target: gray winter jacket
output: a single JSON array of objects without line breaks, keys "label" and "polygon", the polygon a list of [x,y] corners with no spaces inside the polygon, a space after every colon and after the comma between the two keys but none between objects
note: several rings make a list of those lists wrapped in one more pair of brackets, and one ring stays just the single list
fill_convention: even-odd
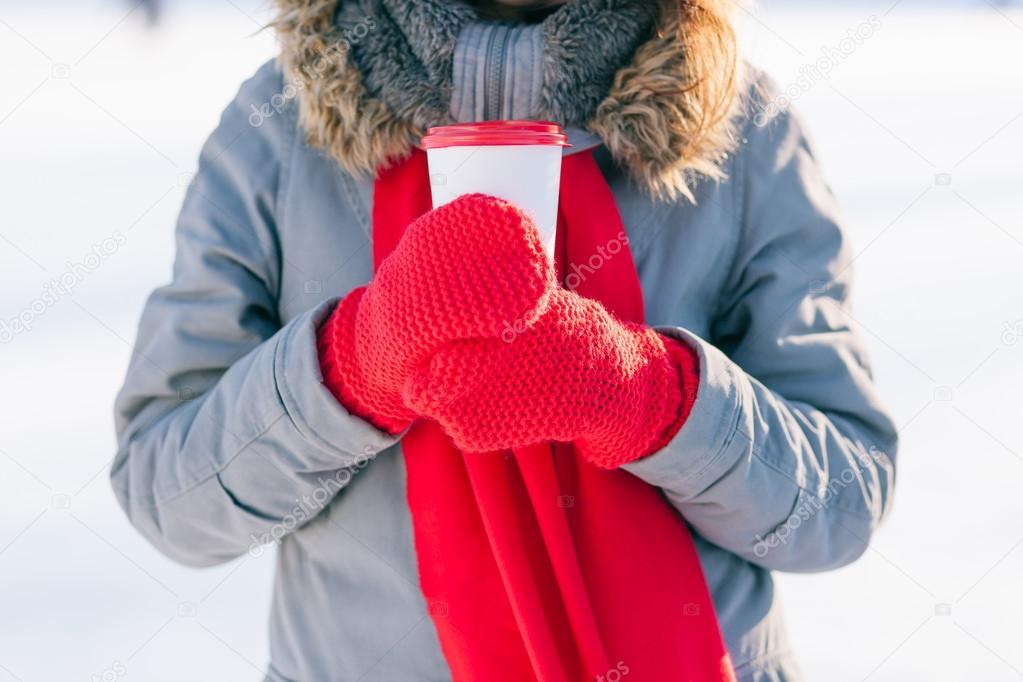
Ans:
[{"label": "gray winter jacket", "polygon": [[[278,543],[271,627],[270,681],[450,680],[430,615],[419,590],[400,443],[346,412],[321,383],[314,333],[337,299],[372,278],[370,223],[373,183],[344,171],[335,160],[308,145],[278,66],[271,62],[245,83],[207,143],[179,220],[173,282],[153,293],[142,316],[136,349],[115,409],[120,448],[111,472],[116,495],[134,525],[164,554],[187,565],[210,566]],[[743,682],[799,679],[787,642],[770,571],[824,571],[860,557],[891,502],[896,435],[873,387],[862,344],[849,326],[850,255],[835,204],[797,119],[783,112],[761,126],[743,119],[740,147],[726,162],[727,181],[696,183],[696,202],[647,199],[601,150],[597,155],[618,202],[642,282],[648,323],[693,345],[700,355],[701,378],[695,407],[684,427],[665,449],[624,468],[663,492],[691,526],[731,656]]]}]

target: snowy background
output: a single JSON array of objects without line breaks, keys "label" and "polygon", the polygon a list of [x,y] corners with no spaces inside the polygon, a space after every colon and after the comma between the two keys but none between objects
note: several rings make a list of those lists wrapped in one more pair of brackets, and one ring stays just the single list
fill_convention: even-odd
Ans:
[{"label": "snowy background", "polygon": [[[903,437],[896,509],[861,562],[832,574],[780,577],[794,643],[810,680],[1023,680],[1023,418],[1023,58],[1023,10],[1001,3],[904,1],[881,5],[774,2],[737,9],[747,55],[786,85],[813,133],[826,173],[844,208],[857,255],[856,319],[872,351],[877,379],[897,418]],[[142,11],[109,1],[0,2],[0,458],[0,680],[258,680],[267,659],[267,620],[273,559],[270,553],[209,570],[181,569],[156,553],[129,526],[110,493],[106,474],[114,448],[110,405],[123,375],[144,297],[170,275],[173,223],[201,143],[241,80],[274,53],[265,7],[247,0],[172,3],[158,30],[147,30]],[[44,285],[71,272],[78,282],[68,294],[44,302]],[[2,323],[27,314],[31,330],[5,335]],[[826,79],[811,74],[822,58],[832,66]]]}]

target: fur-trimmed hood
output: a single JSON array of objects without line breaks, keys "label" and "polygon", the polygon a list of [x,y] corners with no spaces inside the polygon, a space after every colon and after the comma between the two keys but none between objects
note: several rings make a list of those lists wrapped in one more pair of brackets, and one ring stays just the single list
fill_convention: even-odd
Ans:
[{"label": "fur-trimmed hood", "polygon": [[[432,64],[411,64],[424,71],[416,95],[405,100],[415,103],[398,111],[381,97],[373,96],[353,54],[352,45],[360,29],[337,21],[341,0],[276,0],[278,12],[274,24],[281,46],[281,61],[287,82],[296,89],[300,119],[310,144],[330,154],[348,171],[360,175],[371,174],[391,160],[402,158],[418,143],[426,124],[444,123],[438,102],[446,104],[446,96],[426,80],[426,69],[449,65],[455,35],[438,31],[434,39]],[[694,77],[679,34],[684,15],[659,24],[659,30],[633,50],[631,60],[614,74],[609,91],[580,125],[598,136],[614,158],[650,195],[671,199],[692,196],[689,185],[697,175],[720,177],[721,161],[734,145],[731,115],[719,116],[707,126],[707,103],[701,100],[701,89],[693,86]],[[452,0],[432,3],[443,15],[438,23],[456,26],[459,13],[472,12],[467,6]],[[731,110],[736,100],[736,79],[729,78],[726,106]],[[547,117],[565,123],[560,110],[554,107]],[[371,24],[365,30],[377,30]]]}]

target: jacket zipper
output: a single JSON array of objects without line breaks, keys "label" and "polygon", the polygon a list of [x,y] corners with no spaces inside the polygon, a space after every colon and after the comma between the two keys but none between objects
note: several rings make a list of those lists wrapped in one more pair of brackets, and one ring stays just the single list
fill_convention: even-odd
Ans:
[{"label": "jacket zipper", "polygon": [[504,26],[496,26],[492,32],[487,47],[485,64],[486,84],[484,96],[484,120],[497,120],[501,114],[501,103],[509,37],[511,32]]}]

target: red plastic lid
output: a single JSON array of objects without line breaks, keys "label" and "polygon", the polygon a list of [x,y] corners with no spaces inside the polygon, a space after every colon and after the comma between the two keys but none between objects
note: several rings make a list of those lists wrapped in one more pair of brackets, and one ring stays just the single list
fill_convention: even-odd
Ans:
[{"label": "red plastic lid", "polygon": [[430,127],[421,141],[422,149],[431,149],[462,146],[492,146],[537,145],[568,146],[567,138],[558,124],[546,121],[512,120],[469,123]]}]

